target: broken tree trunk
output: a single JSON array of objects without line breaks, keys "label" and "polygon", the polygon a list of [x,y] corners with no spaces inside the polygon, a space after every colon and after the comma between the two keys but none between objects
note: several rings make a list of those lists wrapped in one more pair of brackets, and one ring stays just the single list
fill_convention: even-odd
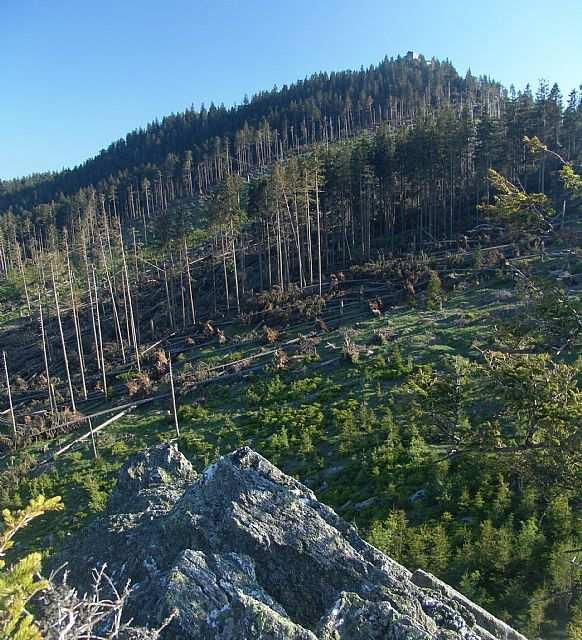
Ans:
[{"label": "broken tree trunk", "polygon": [[17,449],[17,434],[16,421],[15,417],[10,384],[6,353],[7,352],[3,351],[3,358],[7,389],[7,393],[9,402],[9,406],[14,436],[14,448]]},{"label": "broken tree trunk", "polygon": [[180,435],[180,432],[178,420],[175,392],[173,373],[171,356],[168,352],[169,371],[170,375],[171,391],[173,410],[174,419],[177,436],[179,439]]},{"label": "broken tree trunk", "polygon": [[91,427],[90,431],[80,437],[76,439],[72,442],[53,453],[53,459],[60,455],[66,452],[76,444],[90,437],[94,438],[94,434],[100,431],[114,422],[118,420],[127,414],[128,410],[125,410],[107,420],[101,425],[94,429]]}]

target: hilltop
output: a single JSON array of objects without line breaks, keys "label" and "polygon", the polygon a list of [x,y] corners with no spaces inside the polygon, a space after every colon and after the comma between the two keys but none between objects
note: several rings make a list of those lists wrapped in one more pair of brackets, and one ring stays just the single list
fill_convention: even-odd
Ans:
[{"label": "hilltop", "polygon": [[[450,62],[398,56],[364,68],[331,73],[321,72],[282,88],[263,91],[235,106],[213,105],[166,116],[114,142],[97,156],[70,170],[0,182],[0,211],[12,209],[17,213],[36,218],[35,207],[53,202],[62,211],[66,199],[91,186],[109,196],[113,192],[122,195],[118,207],[126,209],[125,194],[130,187],[136,192],[142,191],[144,177],[152,183],[162,177],[170,194],[169,180],[175,180],[174,189],[206,188],[232,170],[244,175],[285,156],[296,153],[317,142],[327,144],[351,137],[384,123],[396,127],[409,126],[420,117],[429,117],[446,107],[498,116],[504,98],[502,86],[487,78],[461,77]],[[63,210],[55,219],[62,222],[67,213]]]}]

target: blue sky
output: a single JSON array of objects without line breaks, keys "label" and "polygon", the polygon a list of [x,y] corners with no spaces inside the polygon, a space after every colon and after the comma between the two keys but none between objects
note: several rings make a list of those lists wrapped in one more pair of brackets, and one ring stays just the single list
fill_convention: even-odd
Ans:
[{"label": "blue sky", "polygon": [[554,4],[544,0],[260,0],[14,0],[0,0],[0,179],[78,164],[132,129],[166,114],[212,101],[229,105],[258,90],[287,83],[316,71],[358,68],[413,48],[428,57],[449,58],[462,74],[470,67],[474,75],[487,74],[507,85],[537,84],[539,77],[558,82],[564,94],[582,82],[582,0],[561,0]]}]

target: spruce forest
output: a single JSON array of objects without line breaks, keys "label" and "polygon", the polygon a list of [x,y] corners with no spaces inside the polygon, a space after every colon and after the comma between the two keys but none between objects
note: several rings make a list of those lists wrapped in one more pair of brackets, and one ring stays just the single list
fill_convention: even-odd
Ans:
[{"label": "spruce forest", "polygon": [[[236,448],[247,444],[312,489],[376,547],[407,567],[431,572],[530,638],[582,639],[582,302],[582,88],[565,97],[555,83],[509,90],[488,77],[460,76],[451,63],[409,53],[357,71],[318,73],[296,83],[260,93],[231,108],[215,105],[173,114],[133,132],[76,168],[0,182],[0,502],[6,526],[0,533],[0,631],[10,638],[19,625],[37,633],[24,605],[43,586],[32,577],[68,538],[102,513],[118,471],[130,455],[156,443],[174,441],[198,471]],[[19,586],[7,568],[18,562],[29,582]]]}]

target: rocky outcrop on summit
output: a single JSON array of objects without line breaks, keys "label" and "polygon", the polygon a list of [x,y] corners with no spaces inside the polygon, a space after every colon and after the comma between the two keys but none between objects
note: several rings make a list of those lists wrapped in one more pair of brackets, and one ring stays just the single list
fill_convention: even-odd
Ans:
[{"label": "rocky outcrop on summit", "polygon": [[521,635],[428,573],[412,573],[365,542],[351,526],[318,500],[310,489],[285,474],[248,447],[223,457],[197,477],[189,463],[173,446],[161,444],[129,460],[121,472],[118,484],[110,499],[106,514],[78,537],[60,557],[68,559],[72,580],[82,587],[92,567],[107,563],[110,576],[119,584],[131,579],[134,588],[128,611],[137,624],[154,629],[174,611],[172,622],[162,631],[163,638],[229,640],[361,640],[487,639],[524,640]]}]

